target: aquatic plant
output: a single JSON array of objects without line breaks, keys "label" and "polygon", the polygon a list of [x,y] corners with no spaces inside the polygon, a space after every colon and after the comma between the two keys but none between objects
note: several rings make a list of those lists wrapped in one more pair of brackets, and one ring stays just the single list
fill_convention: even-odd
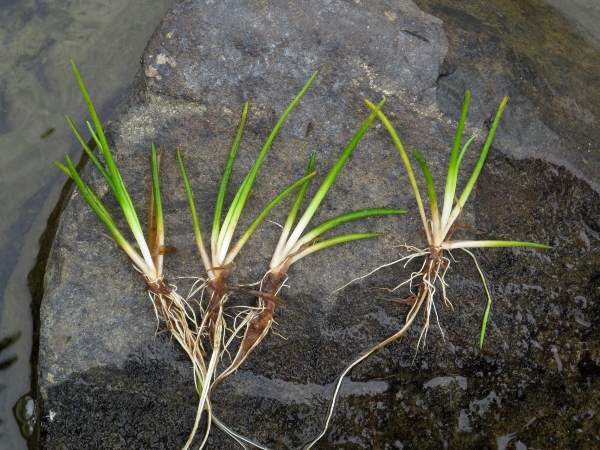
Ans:
[{"label": "aquatic plant", "polygon": [[[422,259],[421,267],[407,279],[391,290],[394,291],[403,286],[409,285],[411,289],[410,295],[401,302],[410,306],[404,325],[400,330],[363,353],[344,369],[338,377],[325,424],[321,434],[305,448],[309,448],[323,436],[330,422],[342,381],[349,371],[376,351],[390,343],[399,339],[410,329],[419,312],[423,309],[424,323],[417,346],[426,334],[430,324],[431,311],[435,311],[434,299],[439,287],[443,301],[448,307],[453,307],[447,296],[448,286],[444,278],[452,260],[445,254],[456,249],[464,250],[472,259],[480,275],[487,299],[482,322],[479,344],[482,349],[492,303],[492,299],[484,276],[475,256],[469,249],[476,248],[529,247],[549,250],[549,246],[532,242],[499,240],[449,240],[459,225],[458,220],[482,170],[508,98],[503,99],[489,130],[488,135],[477,162],[460,196],[456,197],[459,169],[464,155],[475,136],[468,139],[461,149],[464,128],[468,111],[470,92],[467,90],[450,157],[443,199],[443,209],[439,209],[433,177],[425,160],[416,149],[412,151],[423,173],[427,188],[431,216],[427,216],[411,164],[403,145],[390,121],[374,104],[365,99],[367,105],[375,112],[390,134],[404,164],[418,207],[427,241],[427,247],[404,246],[412,253],[387,265],[402,263],[406,265],[416,259]],[[412,292],[413,285],[418,287],[417,293]],[[364,278],[380,268],[360,278]]]},{"label": "aquatic plant", "polygon": [[206,369],[202,363],[201,349],[197,344],[196,329],[198,325],[194,310],[184,298],[177,293],[176,287],[165,278],[163,272],[163,261],[166,250],[164,225],[159,178],[160,154],[151,143],[150,161],[152,180],[152,188],[150,193],[148,231],[145,237],[136,211],[113,157],[101,124],[81,77],[73,61],[72,67],[94,125],[87,124],[92,137],[104,158],[105,166],[95,155],[69,117],[67,119],[77,139],[106,182],[117,201],[138,247],[139,251],[128,241],[97,194],[80,176],[68,155],[66,155],[66,166],[56,161],[54,163],[73,180],[85,200],[111,233],[118,246],[122,249],[143,277],[158,320],[163,323],[188,356],[192,362],[194,377],[203,380]]},{"label": "aquatic plant", "polygon": [[[264,156],[283,121],[313,80],[314,76],[290,105],[273,130],[257,160],[240,187],[222,224],[221,219],[224,198],[233,164],[244,126],[247,110],[245,106],[221,181],[213,221],[210,255],[204,244],[189,179],[180,154],[179,163],[190,207],[198,249],[207,273],[205,284],[208,294],[206,306],[202,308],[203,319],[199,329],[200,339],[205,338],[209,344],[202,348],[208,358],[201,393],[201,404],[210,405],[210,395],[223,380],[233,373],[264,338],[272,325],[275,306],[281,302],[277,296],[289,268],[293,263],[314,252],[335,245],[362,239],[378,237],[381,233],[351,233],[319,241],[320,236],[340,224],[361,218],[402,213],[406,211],[388,208],[370,209],[343,214],[325,222],[303,236],[302,234],[345,163],[376,116],[375,112],[370,115],[350,142],[329,173],[291,235],[291,229],[314,172],[315,153],[311,157],[304,177],[286,189],[266,206],[235,244],[231,245],[237,223],[250,194],[250,190]],[[299,191],[289,213],[268,271],[258,290],[228,285],[226,281],[235,258],[249,237],[271,209],[288,194],[299,187]],[[225,316],[225,304],[231,292],[241,292],[255,296],[259,300],[256,306],[238,307],[232,324],[227,324]],[[243,446],[245,442],[260,448],[265,448],[228,428],[209,411],[207,428],[203,445],[212,421]],[[217,366],[225,354],[232,352],[230,347],[239,339],[236,355],[228,366],[218,373]],[[200,416],[196,415],[196,428]]]},{"label": "aquatic plant", "polygon": [[[412,274],[410,278],[401,285],[412,284],[414,280],[418,280],[418,293],[410,296],[405,302],[412,305],[404,328],[410,325],[419,309],[424,306],[426,313],[425,323],[421,337],[427,330],[437,282],[441,288],[444,304],[452,306],[446,294],[446,284],[444,275],[451,261],[444,253],[457,249],[465,251],[473,260],[480,275],[487,299],[486,306],[483,317],[479,343],[482,349],[492,301],[491,296],[484,276],[474,255],[469,249],[476,248],[531,247],[541,249],[551,249],[550,246],[532,242],[507,240],[450,240],[455,230],[461,226],[458,222],[464,207],[477,181],[485,162],[508,98],[503,99],[496,114],[477,162],[460,196],[456,196],[459,169],[464,155],[475,136],[470,137],[461,149],[464,127],[469,107],[470,93],[467,90],[450,157],[444,193],[443,208],[440,215],[434,182],[430,171],[424,159],[416,150],[412,150],[422,170],[426,182],[430,207],[430,218],[427,217],[410,162],[402,144],[393,126],[384,114],[379,111],[378,116],[387,129],[395,144],[405,166],[416,200],[427,239],[427,247],[408,257],[410,261],[416,256],[422,256],[424,260],[421,270]],[[374,108],[373,104],[368,102],[369,107]]]},{"label": "aquatic plant", "polygon": [[[202,412],[205,408],[209,413],[205,441],[210,429],[210,406],[207,396],[209,390],[205,380],[211,380],[221,353],[219,349],[224,325],[222,311],[228,290],[225,281],[235,256],[266,214],[284,197],[315,174],[309,174],[288,188],[267,206],[229,253],[227,251],[239,217],[250,194],[251,187],[269,147],[283,121],[314,79],[316,72],[286,111],[276,126],[235,198],[222,228],[220,222],[224,198],[237,148],[240,141],[248,106],[245,106],[240,125],[230,153],[219,191],[213,229],[213,250],[214,260],[210,260],[204,248],[190,186],[181,156],[178,151],[178,158],[191,208],[197,242],[209,277],[206,284],[210,293],[209,307],[201,311],[200,321],[189,301],[178,294],[175,286],[167,281],[163,273],[163,259],[166,252],[164,223],[159,179],[160,155],[152,142],[150,155],[152,186],[150,193],[147,237],[145,237],[137,214],[114,159],[95,109],[76,66],[72,63],[73,69],[90,114],[94,127],[88,123],[88,128],[95,143],[102,153],[106,166],[96,156],[70,118],[67,119],[77,139],[106,182],[117,201],[137,244],[139,251],[126,239],[100,198],[88,184],[83,181],[68,155],[66,155],[66,165],[55,162],[75,183],[85,200],[111,233],[117,244],[126,254],[143,277],[158,320],[163,323],[191,360],[195,382],[200,398],[195,425],[183,449],[188,448],[193,441]],[[203,345],[202,338],[210,327],[212,331],[212,352],[207,352]],[[220,427],[235,438],[235,433],[230,431],[224,424],[217,422]],[[205,360],[207,353],[211,355],[208,365]]]},{"label": "aquatic plant", "polygon": [[359,210],[342,214],[326,221],[303,235],[304,232],[339,173],[376,116],[384,101],[382,101],[361,126],[344,150],[326,177],[293,230],[292,229],[299,209],[305,197],[310,181],[309,176],[314,173],[315,153],[312,154],[301,186],[292,205],[282,229],[281,235],[271,260],[269,269],[263,278],[259,291],[255,293],[259,304],[255,309],[251,309],[242,323],[246,327],[237,353],[230,366],[219,375],[214,384],[214,387],[237,369],[250,353],[266,336],[272,325],[276,305],[280,302],[277,296],[286,278],[291,265],[312,253],[332,246],[358,240],[379,237],[381,233],[366,232],[345,234],[321,240],[318,239],[328,231],[344,223],[363,218],[387,215],[402,214],[407,211],[390,208],[378,208]]},{"label": "aquatic plant", "polygon": [[[237,331],[234,326],[231,337],[227,335],[228,326],[224,317],[225,304],[229,298],[230,292],[242,290],[251,294],[259,294],[254,291],[227,285],[227,279],[232,271],[234,260],[244,245],[268,213],[286,196],[316,174],[315,172],[307,173],[305,177],[289,186],[266,206],[237,241],[232,245],[235,232],[240,218],[250,196],[253,185],[263,161],[272,143],[284,121],[307,90],[317,75],[316,71],[300,92],[290,104],[279,119],[268,137],[255,162],[238,189],[223,222],[222,217],[225,196],[236,155],[242,136],[248,110],[248,103],[245,104],[234,140],[232,144],[221,180],[217,197],[211,233],[210,253],[204,243],[190,181],[180,152],[178,150],[178,161],[190,209],[196,243],[207,276],[200,289],[208,292],[206,305],[200,302],[202,320],[198,329],[198,343],[207,361],[198,362],[204,368],[202,380],[196,380],[199,387],[200,403],[194,427],[194,432],[200,421],[202,410],[205,406],[208,412],[206,432],[201,447],[206,443],[212,420],[212,414],[209,407],[211,386],[216,375],[219,362],[236,335]],[[191,443],[190,439],[185,448]]]},{"label": "aquatic plant", "polygon": [[[238,222],[250,196],[252,187],[264,159],[282,124],[317,76],[315,72],[275,125],[253,165],[240,186],[223,220],[224,201],[234,163],[242,136],[248,110],[248,102],[244,107],[219,186],[212,226],[210,250],[205,246],[190,182],[181,153],[177,151],[179,165],[190,209],[196,243],[207,275],[189,296],[201,293],[198,316],[189,299],[179,296],[175,286],[167,281],[163,273],[163,259],[167,251],[159,177],[162,151],[158,152],[152,142],[150,151],[151,185],[148,216],[148,231],[145,237],[136,211],[113,156],[95,109],[76,66],[71,64],[93,123],[88,125],[92,138],[102,154],[104,163],[96,156],[70,118],[67,119],[78,141],[106,182],[119,205],[139,250],[127,240],[98,195],[80,176],[67,154],[66,165],[56,162],[57,166],[72,178],[84,198],[143,277],[159,323],[163,323],[190,358],[199,399],[195,423],[184,448],[189,448],[195,437],[203,411],[207,411],[206,428],[200,448],[206,444],[212,422],[243,446],[245,443],[264,448],[232,430],[213,416],[209,394],[223,379],[234,371],[266,335],[271,325],[278,291],[290,266],[308,254],[341,243],[380,236],[380,233],[352,233],[318,241],[322,234],[343,223],[361,218],[406,212],[388,208],[362,210],[344,214],[329,220],[301,236],[341,169],[376,116],[374,111],[355,135],[329,173],[291,235],[291,229],[311,178],[317,173],[313,171],[315,155],[311,156],[305,176],[285,189],[267,205],[233,245],[233,240]],[[236,256],[270,210],[295,189],[300,190],[293,204],[267,274],[259,291],[226,284]],[[240,324],[228,324],[224,315],[225,305],[231,292],[247,293],[259,299],[258,306],[242,307],[236,317],[244,317]],[[237,358],[218,375],[218,365],[236,338],[240,339]]]}]

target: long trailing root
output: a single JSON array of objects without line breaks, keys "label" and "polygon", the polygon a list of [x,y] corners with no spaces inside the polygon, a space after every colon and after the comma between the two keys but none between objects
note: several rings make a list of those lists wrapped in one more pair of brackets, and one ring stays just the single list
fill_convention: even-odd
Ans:
[{"label": "long trailing root", "polygon": [[[375,352],[393,342],[401,339],[413,324],[420,310],[423,309],[424,318],[425,322],[421,331],[417,345],[417,350],[426,336],[430,323],[430,317],[432,309],[437,317],[437,313],[435,309],[434,298],[436,291],[436,284],[440,284],[442,288],[442,295],[445,304],[452,306],[446,296],[444,277],[450,261],[443,256],[441,250],[431,247],[424,250],[415,249],[416,253],[409,255],[391,263],[379,267],[375,270],[405,261],[405,266],[417,256],[425,256],[425,260],[419,272],[413,272],[409,279],[389,291],[394,291],[403,286],[408,284],[412,285],[416,279],[420,279],[417,294],[412,294],[403,302],[411,305],[406,318],[404,326],[398,331],[381,342],[367,350],[351,362],[340,374],[337,378],[325,421],[321,433],[302,448],[308,450],[325,435],[331,421],[343,380],[351,370]],[[357,279],[366,278],[364,276]]]},{"label": "long trailing root", "polygon": [[[188,356],[193,366],[194,381],[199,394],[199,400],[193,427],[182,450],[190,449],[198,431],[204,411],[206,411],[206,425],[199,448],[203,448],[207,441],[213,421],[220,429],[245,448],[246,443],[258,448],[266,448],[235,432],[221,422],[216,421],[212,413],[210,394],[215,382],[219,365],[227,349],[236,336],[242,338],[241,333],[253,319],[262,313],[263,307],[245,309],[237,315],[243,317],[242,322],[235,324],[233,330],[228,330],[224,314],[224,306],[228,298],[228,288],[222,278],[207,281],[197,278],[186,299],[178,294],[175,286],[168,284],[163,278],[156,280],[146,280],[149,295],[152,302],[158,323],[164,323],[166,328]],[[202,319],[199,324],[196,313],[190,302],[196,302]],[[205,291],[209,292],[208,298],[205,298]],[[193,300],[200,294],[200,300]]]},{"label": "long trailing root", "polygon": [[[337,292],[344,289],[350,285],[354,283],[363,279],[367,278],[378,271],[384,268],[392,266],[400,263],[404,263],[403,267],[405,267],[415,258],[421,256],[425,256],[429,254],[428,250],[420,250],[415,247],[405,245],[400,246],[405,248],[411,252],[410,254],[392,262],[381,265],[372,270],[368,273],[359,277],[353,279],[344,285],[336,289],[329,294],[330,297]],[[413,278],[411,278],[390,290],[395,291],[400,287],[411,282]]]},{"label": "long trailing root", "polygon": [[[189,294],[204,293],[204,289],[208,287],[210,294],[205,308],[202,307],[202,301],[198,302],[203,318],[201,324],[197,323],[195,314],[189,303],[189,299],[183,299],[173,288],[166,294],[151,293],[155,310],[173,336],[184,350],[192,362],[195,384],[199,393],[199,399],[193,428],[182,450],[188,450],[192,444],[197,433],[204,411],[206,411],[206,423],[199,449],[203,448],[206,444],[214,418],[212,412],[210,400],[210,392],[224,348],[226,325],[223,312],[228,296],[224,284],[221,289],[215,289],[215,284],[204,283],[201,285],[195,284]],[[217,426],[239,443],[241,436],[219,422]],[[205,348],[202,341],[206,338],[210,344],[210,348]],[[246,438],[241,437],[241,441],[252,442]]]},{"label": "long trailing root", "polygon": [[[239,435],[219,421],[216,421],[211,408],[211,394],[222,378],[222,374],[217,375],[219,365],[232,342],[250,320],[244,318],[241,324],[235,325],[236,318],[234,318],[233,329],[229,329],[226,322],[224,305],[227,301],[229,289],[222,278],[208,285],[210,294],[206,307],[203,311],[203,319],[198,328],[198,342],[201,342],[203,338],[208,340],[210,344],[210,352],[202,350],[204,368],[202,388],[200,395],[199,406],[195,421],[194,430],[197,430],[201,417],[203,408],[207,410],[206,427],[203,440],[198,448],[202,449],[205,445],[213,422],[224,432],[245,448],[243,442],[263,448],[249,439]],[[246,309],[239,314],[249,316],[254,313]],[[192,435],[183,450],[187,450],[193,439]],[[204,363],[207,355],[211,355],[208,362]]]},{"label": "long trailing root", "polygon": [[[192,364],[195,386],[202,386],[207,378],[207,368],[204,361],[204,352],[198,334],[198,327],[195,314],[188,301],[178,294],[175,287],[167,284],[162,280],[157,280],[150,282],[146,281],[149,287],[149,294],[158,320],[164,322],[167,329],[188,356]],[[201,400],[198,405],[194,426],[183,449],[189,448],[197,432],[198,425],[205,405]],[[208,435],[209,427],[206,432]]]},{"label": "long trailing root", "polygon": [[[275,306],[279,303],[277,295],[284,281],[285,274],[273,274],[268,272],[263,279],[258,291],[225,287],[222,291],[240,291],[255,296],[258,300],[258,306],[241,308],[232,318],[233,323],[231,329],[227,327],[224,317],[223,301],[218,315],[221,319],[219,326],[214,328],[214,333],[211,340],[212,346],[211,360],[206,371],[207,375],[203,396],[206,395],[206,400],[201,399],[201,403],[205,402],[209,407],[211,400],[211,396],[221,382],[237,370],[253,349],[264,339],[272,325]],[[212,421],[216,426],[233,439],[243,448],[249,448],[245,445],[261,449],[268,450],[268,448],[236,432],[217,419],[214,415],[209,414],[208,420]],[[229,352],[229,348],[236,339],[241,340],[235,356],[230,364],[220,374],[216,375],[218,361],[222,361],[224,355]],[[206,314],[200,329],[210,327],[212,323]],[[200,448],[204,446],[207,435]]]},{"label": "long trailing root", "polygon": [[[203,412],[206,411],[206,427],[204,431],[202,441],[199,448],[203,448],[207,441],[214,418],[210,402],[210,387],[217,371],[217,367],[224,351],[226,325],[223,316],[223,306],[227,300],[227,294],[221,295],[226,289],[215,290],[213,286],[199,279],[195,282],[186,299],[177,294],[176,288],[162,280],[147,282],[149,289],[149,294],[158,320],[163,323],[172,336],[180,345],[192,362],[194,378],[200,397],[193,427],[183,450],[189,449],[198,431]],[[198,325],[195,312],[188,301],[200,291],[202,299],[206,287],[212,291],[206,308],[202,308],[202,300],[197,302],[203,317],[202,322]],[[220,429],[245,448],[244,442],[260,448],[265,448],[240,435],[219,421],[215,422]],[[210,359],[206,362],[207,354],[202,342],[204,336],[211,342]],[[211,314],[205,314],[211,308]]]},{"label": "long trailing root", "polygon": [[257,448],[261,450],[270,450],[269,448],[238,433],[227,426],[222,422],[213,414],[212,419],[214,423],[218,428],[229,436],[236,441],[236,443],[246,450],[247,448],[246,444],[250,445],[250,448]]},{"label": "long trailing root", "polygon": [[[222,326],[215,329],[216,334],[212,336],[211,342],[213,343],[211,361],[215,363],[207,369],[210,377],[208,383],[205,383],[206,399],[205,401],[208,414],[207,421],[207,428],[202,442],[199,448],[202,449],[206,443],[211,423],[213,424],[231,438],[243,449],[254,448],[269,450],[268,448],[236,432],[222,422],[210,411],[211,399],[212,394],[221,381],[234,372],[237,367],[231,365],[218,375],[216,375],[218,363],[222,361],[225,353],[228,353],[228,349],[236,339],[243,339],[242,331],[246,329],[248,324],[259,314],[262,309],[260,308],[245,308],[233,317],[234,323],[232,330],[228,328],[224,319],[222,321]],[[216,346],[214,344],[218,338],[220,340],[220,344]],[[238,323],[240,316],[242,318],[240,323]],[[221,334],[220,339],[217,334]],[[197,416],[198,421],[201,416]],[[226,314],[221,313],[223,317]]]},{"label": "long trailing root", "polygon": [[202,361],[202,365],[204,369],[198,409],[195,420],[193,434],[191,435],[182,450],[187,450],[192,443],[196,431],[199,425],[203,410],[207,409],[206,428],[203,440],[199,448],[203,448],[209,435],[212,421],[212,412],[210,406],[210,389],[217,370],[218,363],[221,357],[221,348],[223,340],[223,336],[226,325],[223,316],[223,309],[228,297],[224,289],[224,284],[219,279],[219,283],[209,284],[211,293],[205,313],[202,321],[198,328],[197,335],[197,340],[202,347],[202,337],[208,337],[210,342],[210,357],[207,364],[204,359],[208,353],[203,348],[199,357]]},{"label": "long trailing root", "polygon": [[167,284],[163,280],[159,280],[162,285],[160,289],[149,288],[149,295],[153,305],[157,319],[164,322],[167,329],[188,355],[194,367],[194,373],[202,372],[203,368],[203,359],[197,357],[202,352],[198,345],[196,316],[193,310],[185,299],[178,294],[175,287]]}]

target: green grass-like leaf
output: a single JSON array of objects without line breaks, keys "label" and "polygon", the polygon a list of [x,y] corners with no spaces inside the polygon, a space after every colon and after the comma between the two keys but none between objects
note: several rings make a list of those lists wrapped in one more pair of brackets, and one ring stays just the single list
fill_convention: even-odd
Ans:
[{"label": "green grass-like leaf", "polygon": [[385,102],[385,99],[378,104],[376,108],[365,121],[349,143],[328,174],[296,226],[292,234],[288,240],[281,253],[274,255],[274,258],[285,259],[280,257],[282,253],[288,256],[294,247],[319,206],[344,165],[356,147],[358,143],[370,125]]},{"label": "green grass-like leaf", "polygon": [[353,241],[378,237],[383,236],[383,233],[361,232],[363,233],[351,233],[338,236],[314,243],[315,244],[309,246],[295,254],[291,257],[289,263],[290,265],[310,254],[328,247]]},{"label": "green grass-like leaf", "polygon": [[235,138],[232,144],[223,175],[220,183],[213,220],[211,244],[213,259],[217,259],[216,248],[221,226],[222,213],[226,192],[229,182],[230,177],[237,152],[242,136],[245,125],[249,105],[247,101],[244,106],[244,107]]},{"label": "green grass-like leaf", "polygon": [[162,274],[162,270],[164,254],[164,235],[165,237],[163,212],[159,177],[160,163],[162,156],[162,147],[159,155],[157,152],[153,141],[151,144],[151,166],[152,182],[151,197],[149,206],[148,223],[148,241],[155,266],[158,274]]},{"label": "green grass-like leaf", "polygon": [[96,130],[95,132],[90,128],[92,135],[102,152],[107,165],[107,171],[111,179],[114,186],[111,187],[133,234],[136,240],[144,258],[150,267],[153,265],[152,258],[144,237],[140,222],[130,197],[124,184],[109,147],[102,127],[92,102],[74,62],[71,61],[72,67]]},{"label": "green grass-like leaf", "polygon": [[235,245],[228,254],[224,262],[225,267],[233,261],[242,247],[269,212],[284,198],[297,188],[305,185],[317,172],[314,172],[307,175],[301,179],[289,186],[267,205],[261,212],[248,228],[241,238],[237,241]]},{"label": "green grass-like leaf", "polygon": [[213,278],[212,270],[213,268],[210,258],[206,250],[203,240],[195,202],[189,179],[179,148],[177,154],[180,169],[186,192],[187,197],[192,219],[195,236],[196,241],[201,258],[205,268],[210,278]]},{"label": "green grass-like leaf", "polygon": [[[391,137],[404,164],[417,204],[423,225],[424,230],[427,236],[428,242],[431,242],[431,234],[428,223],[428,219],[424,209],[423,203],[414,173],[409,157],[395,129],[389,120],[382,111],[378,111],[377,114],[378,119],[383,123]],[[376,105],[364,98],[365,102],[370,109],[374,111],[376,109]]]},{"label": "green grass-like leaf", "polygon": [[305,93],[316,77],[319,72],[315,72],[300,92],[286,109],[276,124],[264,145],[256,161],[242,184],[238,190],[221,228],[217,245],[217,253],[218,261],[221,263],[225,260],[233,234],[242,211],[246,204],[252,187],[263,161],[273,141],[284,122],[287,117]]},{"label": "green grass-like leaf", "polygon": [[426,162],[422,156],[413,148],[413,153],[419,164],[425,177],[429,200],[430,204],[430,208],[432,217],[432,221],[434,225],[439,223],[439,212],[436,193],[435,184],[432,176],[428,166]]},{"label": "green grass-like leaf", "polygon": [[116,197],[116,192],[114,184],[108,172],[84,140],[75,125],[68,116],[66,118],[70,126],[78,141],[88,156],[92,161],[98,170],[102,175]]},{"label": "green grass-like leaf", "polygon": [[490,148],[492,143],[501,117],[507,102],[508,98],[505,96],[498,110],[481,153],[474,169],[461,195],[458,200],[456,205],[451,214],[444,230],[447,233],[455,220],[459,215],[467,200],[471,193],[480,174],[487,157]]},{"label": "green grass-like leaf", "polygon": [[[331,238],[319,242],[315,241],[325,232],[343,223],[362,218],[394,214],[401,214],[407,211],[389,208],[378,208],[359,210],[343,214],[326,221],[301,237],[302,233],[313,216],[344,165],[354,150],[385,101],[384,99],[378,106],[374,106],[374,110],[360,128],[338,159],[313,198],[302,217],[299,221],[291,236],[289,236],[295,216],[306,193],[307,183],[298,194],[289,214],[270,264],[270,271],[282,276],[291,264],[309,254],[331,246],[355,240],[381,236],[381,233],[353,233]],[[307,170],[312,170],[314,163],[314,155],[313,153]]]},{"label": "green grass-like leaf", "polygon": [[[488,299],[484,315],[480,337],[480,346],[483,344],[492,301],[485,279],[474,255],[467,248],[528,247],[542,249],[550,249],[546,245],[523,241],[500,241],[496,240],[468,241],[451,241],[447,240],[452,229],[472,191],[484,165],[502,115],[508,99],[504,98],[499,107],[477,162],[459,198],[455,201],[455,196],[461,162],[474,137],[470,138],[461,149],[462,138],[467,115],[470,97],[470,92],[467,91],[456,132],[448,166],[442,214],[439,214],[433,177],[423,157],[417,152],[413,150],[414,155],[422,169],[427,186],[431,209],[431,221],[427,217],[412,167],[403,145],[390,121],[381,111],[377,113],[393,140],[406,169],[417,202],[427,239],[429,252],[440,252],[444,250],[462,249],[471,255],[481,276]],[[367,100],[367,105],[374,111],[376,106]]]},{"label": "green grass-like leaf", "polygon": [[496,248],[519,247],[526,247],[542,249],[552,249],[552,247],[547,245],[524,241],[494,240],[472,240],[468,241],[464,240],[465,241],[445,241],[441,247],[448,250],[460,248]]},{"label": "green grass-like leaf", "polygon": [[[277,248],[276,247],[275,254],[277,254],[283,248],[288,238],[299,209],[305,197],[309,184],[309,180],[299,189],[294,202],[291,208],[281,233]],[[316,153],[314,151],[311,155],[306,171],[306,175],[312,172],[315,164]]]},{"label": "green grass-like leaf", "polygon": [[82,79],[74,62],[75,61],[71,61],[72,68],[75,75],[81,92],[83,96],[96,129],[96,132],[100,142],[100,148],[104,151],[109,148],[103,130],[103,128],[96,113],[95,109],[86,89]]},{"label": "green grass-like leaf", "polygon": [[467,91],[465,95],[465,99],[458,125],[452,150],[448,167],[447,179],[446,183],[444,201],[441,221],[443,222],[449,218],[451,212],[455,194],[459,168],[462,157],[467,146],[465,146],[459,157],[459,152],[461,144],[465,122],[467,116],[470,97],[470,91]]},{"label": "green grass-like leaf", "polygon": [[162,205],[159,177],[159,161],[154,143],[152,141],[151,146],[151,164],[152,182],[152,186],[154,209],[154,216],[155,214],[157,232],[164,232],[164,225]]},{"label": "green grass-like leaf", "polygon": [[308,243],[316,239],[324,233],[333,228],[341,224],[363,218],[379,216],[404,214],[407,211],[391,208],[374,208],[368,209],[359,210],[343,214],[328,220],[319,225],[299,239],[295,247],[295,248],[299,248]]},{"label": "green grass-like leaf", "polygon": [[[117,243],[126,253],[135,265],[143,272],[148,275],[153,274],[153,268],[148,266],[146,262],[133,248],[124,237],[118,228],[112,217],[97,195],[81,178],[75,167],[67,154],[66,159],[69,175],[80,191],[83,197],[94,212],[107,228],[114,238]],[[61,168],[64,172],[64,167],[60,163],[55,163]]]},{"label": "green grass-like leaf", "polygon": [[88,94],[82,79],[73,61],[71,61],[72,67],[96,130],[88,124],[92,137],[102,152],[106,163],[106,168],[93,153],[71,120],[67,119],[77,139],[96,167],[106,181],[117,200],[141,251],[144,263],[139,260],[128,250],[132,248],[123,237],[122,233],[117,229],[114,221],[96,194],[81,179],[67,156],[68,169],[57,163],[58,167],[69,174],[81,191],[83,196],[120,245],[148,277],[157,277],[158,275],[151,253],[145,240],[137,214],[114,161],[103,130],[92,102]]}]

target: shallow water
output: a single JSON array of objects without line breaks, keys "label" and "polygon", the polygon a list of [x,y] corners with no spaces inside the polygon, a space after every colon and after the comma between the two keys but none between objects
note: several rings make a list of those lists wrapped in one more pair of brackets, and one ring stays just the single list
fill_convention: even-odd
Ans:
[{"label": "shallow water", "polygon": [[598,20],[600,13],[600,3],[595,0],[544,0],[544,2],[556,8],[580,33],[588,41],[598,48],[600,48],[600,26]]},{"label": "shallow water", "polygon": [[38,240],[66,179],[53,165],[52,160],[62,160],[66,151],[78,161],[80,152],[64,118],[67,113],[81,126],[85,111],[68,61],[75,60],[89,87],[101,117],[108,117],[139,67],[139,57],[149,38],[170,4],[171,0],[148,2],[138,0],[26,1],[5,1],[0,4],[0,38],[3,56],[0,62],[0,209],[0,346],[0,449],[26,449],[25,441],[20,435],[12,410],[18,399],[30,390],[30,360],[33,329],[30,308],[31,297],[27,284],[27,276],[34,264],[38,251]]}]

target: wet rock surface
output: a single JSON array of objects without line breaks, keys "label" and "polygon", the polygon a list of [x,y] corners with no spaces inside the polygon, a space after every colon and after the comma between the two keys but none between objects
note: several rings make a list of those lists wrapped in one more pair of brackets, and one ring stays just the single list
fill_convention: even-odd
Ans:
[{"label": "wet rock surface", "polygon": [[[432,325],[424,348],[416,352],[421,322],[400,342],[379,351],[350,373],[329,432],[315,448],[593,448],[598,445],[600,357],[598,327],[600,292],[600,227],[597,141],[598,104],[588,71],[571,70],[569,81],[547,73],[541,54],[523,71],[523,42],[514,37],[522,12],[501,1],[476,7],[450,2],[302,2],[302,7],[284,2],[175,2],[144,52],[142,69],[107,129],[116,157],[139,214],[143,217],[149,188],[149,142],[165,146],[162,180],[168,244],[180,250],[166,259],[166,272],[184,293],[193,282],[176,277],[202,275],[174,150],[180,148],[185,158],[206,236],[221,173],[244,101],[251,101],[248,122],[230,184],[238,187],[276,120],[315,69],[320,71],[315,83],[288,118],[265,161],[242,224],[249,224],[261,208],[291,181],[301,177],[310,153],[316,150],[320,180],[368,114],[360,99],[387,97],[385,109],[408,149],[415,145],[427,159],[435,179],[442,180],[465,88],[471,89],[473,102],[465,133],[478,135],[472,148],[481,148],[492,116],[504,95],[511,97],[484,171],[461,221],[484,232],[485,238],[531,240],[554,246],[552,251],[510,249],[475,252],[492,290],[494,304],[484,350],[478,350],[479,329],[486,298],[477,271],[468,255],[456,252],[446,278],[454,312],[438,303],[437,312],[444,336]],[[156,335],[157,323],[143,283],[78,193],[73,192],[61,220],[48,266],[41,315],[38,407],[41,448],[181,448],[192,426],[197,399],[188,360],[166,333]],[[374,206],[407,208],[407,215],[352,224],[344,230],[386,231],[385,238],[346,245],[311,255],[293,267],[284,296],[287,306],[276,311],[277,335],[270,335],[236,373],[220,386],[212,404],[217,415],[237,430],[271,448],[299,448],[320,430],[336,376],[355,356],[401,328],[408,307],[392,300],[407,296],[406,289],[393,294],[376,288],[396,286],[419,267],[390,266],[330,296],[334,289],[403,253],[400,244],[424,245],[416,206],[400,160],[383,128],[375,124],[367,133],[324,202],[315,224],[346,211]],[[258,281],[265,272],[279,232],[277,225],[265,221],[240,256],[233,279],[241,284]],[[587,52],[586,67],[600,67],[598,52],[576,39],[562,21],[555,39]],[[117,206],[90,165],[82,173],[114,212]],[[235,444],[215,429],[208,448],[229,449]],[[559,19],[542,7],[527,14],[551,14],[533,25]],[[286,216],[284,204],[270,218],[278,223]],[[572,78],[589,94],[572,94]],[[466,156],[462,167],[471,167],[476,156]],[[551,113],[561,105],[559,118]]]}]

